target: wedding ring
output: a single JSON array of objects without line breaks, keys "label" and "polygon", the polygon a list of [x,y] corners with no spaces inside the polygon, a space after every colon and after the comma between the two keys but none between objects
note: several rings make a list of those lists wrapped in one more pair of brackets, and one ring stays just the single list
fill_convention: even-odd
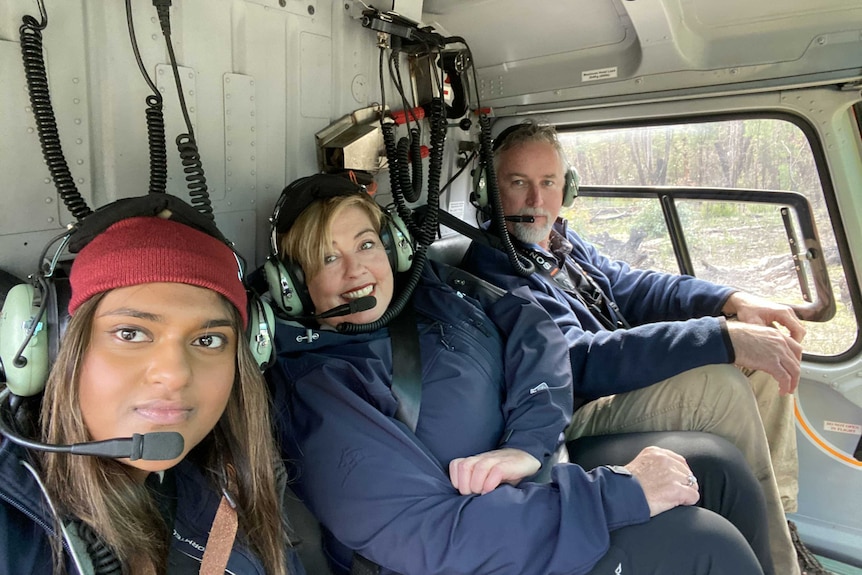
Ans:
[{"label": "wedding ring", "polygon": [[688,476],[687,481],[687,486],[692,486],[696,484],[697,482],[697,478],[692,474]]}]

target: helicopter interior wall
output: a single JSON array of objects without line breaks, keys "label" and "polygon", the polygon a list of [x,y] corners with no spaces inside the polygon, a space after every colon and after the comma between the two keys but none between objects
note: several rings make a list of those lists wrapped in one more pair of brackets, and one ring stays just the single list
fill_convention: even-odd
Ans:
[{"label": "helicopter interior wall", "polygon": [[[862,6],[853,0],[796,1],[776,7],[771,2],[738,0],[718,8],[708,1],[547,0],[538,17],[507,20],[524,12],[523,3],[506,0],[467,1],[398,2],[399,11],[465,37],[474,53],[483,105],[493,105],[499,115],[574,107],[586,98],[629,98],[662,89],[702,87],[735,79],[744,84],[776,77],[798,77],[828,68],[833,77],[858,77],[862,51]],[[267,252],[266,213],[287,181],[317,170],[313,135],[336,118],[380,100],[376,35],[360,25],[363,3],[286,0],[183,0],[172,7],[172,36],[216,218],[249,262],[260,262]],[[64,152],[78,189],[92,207],[145,192],[148,178],[144,100],[149,90],[135,64],[122,2],[105,3],[88,0],[47,1],[49,24],[43,34],[50,89]],[[43,161],[22,71],[18,30],[23,14],[39,15],[34,0],[8,0],[0,4],[0,75],[3,79],[0,172],[7,174],[3,200],[19,209],[0,211],[1,253],[5,268],[21,277],[29,273],[42,246],[72,220],[57,198]],[[130,2],[143,63],[164,97],[168,139],[169,191],[183,194],[183,171],[172,142],[183,129],[163,36],[150,1]],[[389,105],[400,109],[391,83],[386,84]],[[560,33],[547,33],[565,21]]]},{"label": "helicopter interior wall", "polygon": [[[765,84],[780,78],[797,82],[809,74],[812,81],[841,77],[849,70],[857,69],[862,53],[859,31],[862,26],[862,6],[852,0],[796,0],[778,5],[771,2],[738,0],[717,3],[706,0],[578,0],[551,0],[543,3],[541,17],[528,18],[523,3],[513,0],[492,0],[480,2],[429,0],[424,3],[425,21],[439,23],[448,33],[467,37],[475,58],[483,103],[494,107],[523,106],[525,112],[534,104],[554,104],[610,97],[640,98],[669,89],[694,89],[738,84],[742,86]],[[515,26],[511,24],[511,13],[524,13]],[[566,22],[564,31],[555,23]]]},{"label": "helicopter interior wall", "polygon": [[[180,74],[217,223],[250,263],[261,263],[268,252],[268,216],[285,183],[318,170],[314,135],[334,119],[378,100],[376,35],[359,24],[362,4],[353,2],[287,1],[184,0],[171,7],[172,40],[180,67]],[[48,27],[43,31],[44,53],[52,103],[65,158],[77,188],[92,209],[117,199],[147,193],[149,174],[144,98],[151,93],[137,66],[131,45],[123,2],[98,3],[91,0],[46,0]],[[17,208],[0,210],[0,256],[4,269],[23,278],[33,271],[41,248],[73,220],[60,201],[42,156],[32,108],[27,92],[17,29],[26,13],[40,19],[35,0],[4,0],[0,5],[0,76],[3,80],[0,102],[0,167],[3,203]],[[185,130],[163,35],[150,0],[131,0],[136,36],[145,67],[164,99],[168,155],[168,192],[187,198],[186,185],[174,138]]]}]

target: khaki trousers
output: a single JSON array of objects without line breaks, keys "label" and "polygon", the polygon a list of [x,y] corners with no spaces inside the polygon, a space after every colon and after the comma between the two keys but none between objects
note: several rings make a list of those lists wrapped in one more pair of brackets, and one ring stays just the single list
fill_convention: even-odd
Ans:
[{"label": "khaki trousers", "polygon": [[566,434],[568,440],[586,436],[632,432],[685,430],[709,432],[727,439],[739,448],[763,489],[766,501],[771,552],[777,574],[800,575],[784,512],[796,511],[798,466],[792,396],[779,396],[777,383],[768,375],[756,371],[748,377],[732,365],[712,365],[691,370],[648,387],[625,393],[604,397],[586,404],[576,411]]}]

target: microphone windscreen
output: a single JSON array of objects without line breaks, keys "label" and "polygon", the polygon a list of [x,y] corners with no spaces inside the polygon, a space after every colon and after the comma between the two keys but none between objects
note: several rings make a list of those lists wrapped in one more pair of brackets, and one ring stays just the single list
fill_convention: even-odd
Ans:
[{"label": "microphone windscreen", "polygon": [[351,314],[369,310],[376,306],[377,302],[375,296],[365,296],[355,300],[350,303]]},{"label": "microphone windscreen", "polygon": [[147,460],[171,460],[177,458],[182,454],[184,447],[184,438],[179,432],[150,432],[142,435],[142,442],[140,459]]}]

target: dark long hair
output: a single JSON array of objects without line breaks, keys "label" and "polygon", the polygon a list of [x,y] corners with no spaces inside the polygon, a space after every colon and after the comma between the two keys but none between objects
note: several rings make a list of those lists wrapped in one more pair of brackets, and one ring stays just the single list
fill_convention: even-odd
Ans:
[{"label": "dark long hair", "polygon": [[[222,484],[226,465],[235,469],[239,527],[248,545],[260,558],[267,573],[286,574],[285,549],[288,543],[276,486],[275,465],[280,464],[270,425],[268,397],[264,382],[245,340],[239,313],[224,299],[231,313],[238,338],[235,379],[225,411],[213,430],[187,456],[202,469],[216,490]],[[98,535],[120,561],[124,572],[149,565],[158,573],[165,573],[170,540],[168,528],[145,486],[131,477],[128,466],[114,460],[44,452],[39,455],[46,488],[57,506],[60,517],[72,515]],[[46,386],[41,415],[42,441],[49,443],[72,443],[90,440],[81,412],[79,400],[79,380],[82,361],[91,337],[94,313],[104,293],[82,304],[70,321]],[[63,554],[59,541],[54,541],[55,572],[62,571]]]}]

